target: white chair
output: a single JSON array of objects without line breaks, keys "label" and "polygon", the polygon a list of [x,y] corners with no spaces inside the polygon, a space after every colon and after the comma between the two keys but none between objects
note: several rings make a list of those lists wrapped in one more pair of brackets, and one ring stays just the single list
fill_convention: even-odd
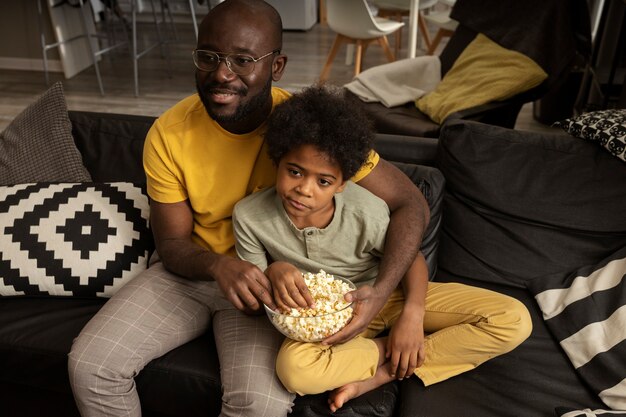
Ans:
[{"label": "white chair", "polygon": [[451,37],[454,33],[458,25],[457,21],[450,18],[450,10],[432,13],[424,16],[425,20],[432,25],[437,27],[438,29],[434,38],[430,43],[427,50],[427,55],[433,55],[436,49],[443,37]]},{"label": "white chair", "polygon": [[[410,11],[410,0],[370,0],[371,4],[378,9],[378,16],[387,18],[391,18],[398,21],[403,21],[404,17],[409,15]],[[438,0],[420,0],[419,4],[418,27],[427,50],[431,47],[431,37],[425,19],[426,14],[424,12],[434,7],[438,2]],[[395,33],[395,39],[394,48],[397,56],[402,42],[401,31]]]},{"label": "white chair", "polygon": [[337,34],[320,75],[320,83],[326,81],[328,77],[332,63],[342,44],[355,44],[356,48],[354,71],[355,76],[361,72],[362,57],[369,44],[373,42],[379,43],[383,49],[387,58],[391,62],[395,60],[394,55],[389,46],[387,36],[400,29],[405,23],[373,16],[365,0],[326,0],[327,25]]}]

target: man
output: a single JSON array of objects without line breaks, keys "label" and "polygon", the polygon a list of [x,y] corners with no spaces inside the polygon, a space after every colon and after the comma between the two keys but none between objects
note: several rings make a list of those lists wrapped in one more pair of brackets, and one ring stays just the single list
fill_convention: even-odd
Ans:
[{"label": "man", "polygon": [[[257,0],[227,0],[210,11],[199,27],[198,49],[194,53],[198,94],[182,100],[157,120],[148,135],[143,153],[151,202],[151,223],[158,255],[148,270],[131,281],[109,300],[85,327],[75,341],[69,356],[69,376],[78,407],[83,416],[140,416],[141,409],[133,378],[151,360],[193,339],[213,327],[220,362],[223,391],[221,416],[279,417],[290,412],[294,397],[283,388],[275,374],[275,358],[283,338],[262,314],[262,302],[274,308],[269,280],[256,266],[235,257],[231,218],[233,205],[244,196],[275,183],[275,171],[263,144],[264,124],[274,105],[287,99],[288,93],[270,85],[281,79],[288,58],[282,54],[282,26],[279,14],[265,2]],[[352,294],[358,301],[355,316],[349,326],[329,339],[328,343],[340,343],[361,332],[380,309],[416,256],[428,216],[428,209],[423,197],[406,176],[372,152],[369,163],[357,177],[360,184],[385,200],[392,213],[386,251],[374,288]]]}]

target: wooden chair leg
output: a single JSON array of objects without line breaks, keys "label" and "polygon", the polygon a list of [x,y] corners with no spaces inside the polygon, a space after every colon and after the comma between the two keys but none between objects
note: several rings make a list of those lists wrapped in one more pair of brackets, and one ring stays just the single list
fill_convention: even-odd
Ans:
[{"label": "wooden chair leg", "polygon": [[376,41],[378,39],[365,39],[367,40],[362,40],[362,47],[363,45],[362,52],[362,56],[364,57],[366,53],[367,50],[372,42]]},{"label": "wooden chair leg", "polygon": [[338,52],[341,45],[344,42],[349,39],[342,35],[337,34],[327,58],[326,62],[323,68],[319,78],[320,83],[324,83],[328,78],[333,61]]},{"label": "wooden chair leg", "polygon": [[[395,32],[395,33],[394,56],[398,56],[401,48],[402,42],[402,27]],[[402,22],[403,20],[403,16],[402,12],[396,12],[395,17],[398,22]]]},{"label": "wooden chair leg", "polygon": [[437,31],[437,32],[435,37],[430,46],[427,52],[427,55],[433,55],[438,45],[444,36],[446,36],[451,37],[454,32],[447,29],[441,28]]},{"label": "wooden chair leg", "polygon": [[[379,44],[380,44],[379,38],[376,38],[372,39],[366,39],[361,41],[362,43],[362,56],[363,58],[366,54],[366,52],[369,47],[371,43],[375,42]],[[387,44],[388,46],[389,48],[389,44]],[[362,69],[362,65],[361,63],[361,67]]]},{"label": "wooden chair leg", "polygon": [[431,43],[430,47],[428,48],[427,55],[433,55],[436,48],[441,40],[443,36],[442,31],[444,29],[439,29],[436,34],[435,37]]},{"label": "wooden chair leg", "polygon": [[[355,51],[354,76],[356,76],[360,73],[361,69],[362,62],[362,58],[364,51],[364,42],[361,40],[356,40]],[[367,48],[367,44],[365,44],[365,49]]]},{"label": "wooden chair leg", "polygon": [[390,48],[387,37],[383,36],[384,37],[377,38],[378,43],[380,44],[389,62],[391,62],[395,61],[395,58],[393,53]]},{"label": "wooden chair leg", "polygon": [[401,41],[401,33],[399,29],[395,34],[394,47],[394,54],[397,56],[399,54]]},{"label": "wooden chair leg", "polygon": [[[404,15],[408,15],[408,12],[397,11],[389,9],[379,9],[378,16],[395,20],[402,23]],[[402,44],[402,27],[394,33],[395,40],[394,38],[394,54],[396,57],[400,55],[399,54]]]},{"label": "wooden chair leg", "polygon": [[418,23],[419,29],[422,34],[426,48],[427,51],[431,48],[431,40],[427,24],[421,12],[418,15]]},{"label": "wooden chair leg", "polygon": [[[402,26],[396,33],[397,38],[398,42],[398,45],[401,45],[402,41]],[[399,22],[403,22],[403,14],[402,12],[398,12],[396,15],[396,20]]]}]

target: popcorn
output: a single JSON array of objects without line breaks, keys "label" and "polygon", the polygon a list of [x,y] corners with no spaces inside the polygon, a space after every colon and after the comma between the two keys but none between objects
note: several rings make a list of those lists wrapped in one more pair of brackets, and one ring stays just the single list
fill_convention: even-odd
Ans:
[{"label": "popcorn", "polygon": [[352,316],[353,310],[350,303],[344,300],[344,294],[355,289],[355,285],[344,279],[336,279],[321,269],[317,274],[303,273],[305,282],[315,303],[315,308],[297,309],[293,308],[285,314],[275,312],[266,307],[268,315],[275,327],[286,336],[292,339],[305,342],[317,342],[337,332],[345,326]]}]

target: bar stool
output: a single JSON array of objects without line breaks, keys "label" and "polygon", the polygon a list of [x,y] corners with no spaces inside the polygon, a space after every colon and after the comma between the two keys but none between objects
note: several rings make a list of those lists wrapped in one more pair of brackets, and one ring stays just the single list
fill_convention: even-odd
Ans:
[{"label": "bar stool", "polygon": [[130,0],[131,14],[132,48],[131,55],[133,62],[134,86],[134,95],[139,97],[139,83],[138,60],[156,47],[160,47],[162,55],[166,56],[168,72],[171,78],[171,61],[168,44],[171,41],[165,37],[161,32],[161,24],[165,24],[165,11],[167,10],[171,24],[175,31],[174,24],[169,4],[167,0],[161,0],[162,19],[159,21],[154,3],[154,0],[149,0],[150,4],[157,36],[157,41],[147,46],[141,51],[138,50],[137,30],[137,15],[138,9],[137,0]]},{"label": "bar stool", "polygon": [[195,33],[196,38],[196,42],[198,38],[198,25],[195,13],[195,9],[193,4],[194,0],[189,0],[189,5],[192,21]]},{"label": "bar stool", "polygon": [[[124,23],[118,18],[122,25],[124,33],[124,37],[121,41],[110,44],[106,48],[96,49],[91,41],[91,37],[102,38],[96,33],[90,33],[87,19],[90,14],[84,12],[85,8],[91,6],[90,1],[79,0],[70,6],[80,8],[81,22],[83,33],[72,37],[68,39],[50,43],[46,40],[43,22],[43,7],[42,0],[37,0],[38,14],[38,21],[43,58],[44,71],[46,84],[49,85],[48,63],[47,58],[47,52],[52,49],[81,38],[87,39],[88,46],[95,70],[101,96],[104,95],[104,90],[98,63],[100,56],[120,47],[128,44],[128,36]],[[62,3],[51,7],[57,7],[63,5]]]},{"label": "bar stool", "polygon": [[[189,7],[194,28],[196,38],[196,42],[198,38],[198,24],[197,19],[195,13],[194,0],[190,0],[189,1]],[[225,0],[195,0],[196,1],[201,5],[206,1],[208,9],[209,10],[216,5],[224,1]]]}]

